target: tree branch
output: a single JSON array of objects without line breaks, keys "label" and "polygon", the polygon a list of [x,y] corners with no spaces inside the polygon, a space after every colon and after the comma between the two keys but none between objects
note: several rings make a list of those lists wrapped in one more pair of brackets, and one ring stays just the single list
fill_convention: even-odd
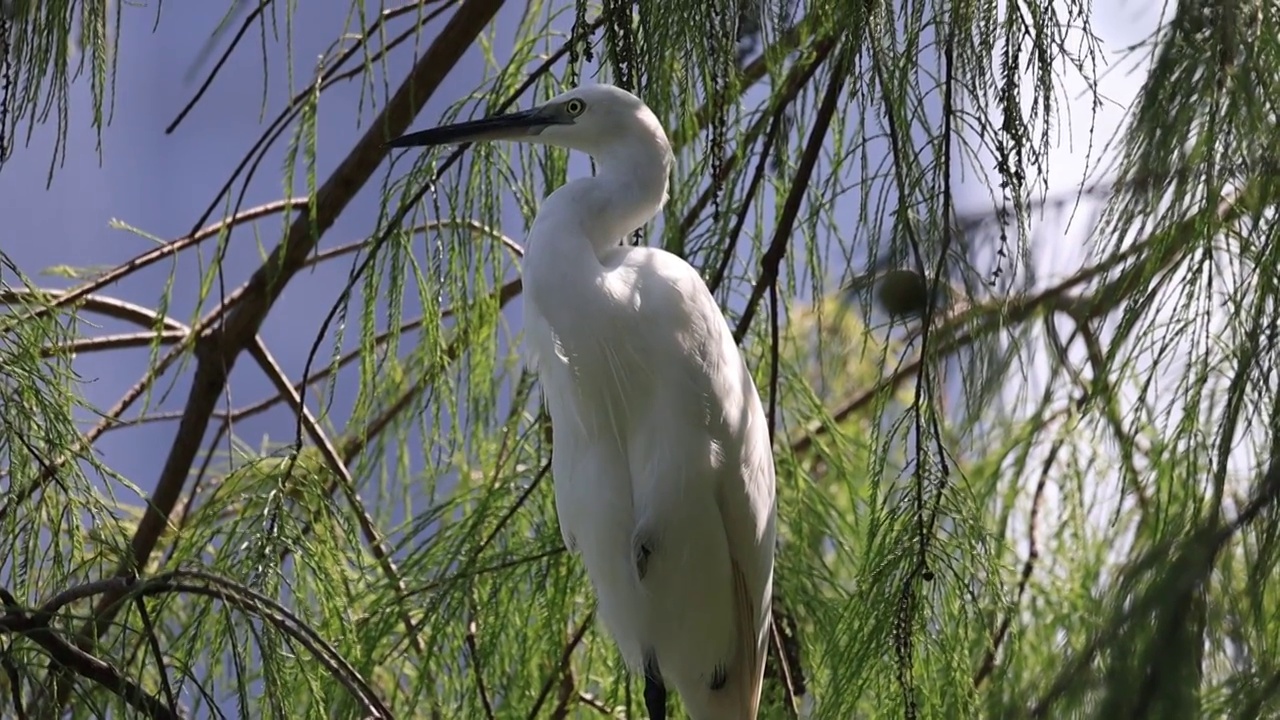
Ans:
[{"label": "tree branch", "polygon": [[735,339],[739,342],[743,340],[767,287],[775,283],[790,240],[793,228],[836,109],[836,105],[848,75],[845,69],[848,64],[840,60],[833,69],[805,147],[777,221],[775,231],[769,246],[761,260],[761,273],[751,292],[734,332]]}]

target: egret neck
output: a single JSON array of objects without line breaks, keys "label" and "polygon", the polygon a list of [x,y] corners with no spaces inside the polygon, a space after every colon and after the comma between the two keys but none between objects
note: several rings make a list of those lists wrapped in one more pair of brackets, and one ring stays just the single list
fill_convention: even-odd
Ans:
[{"label": "egret neck", "polygon": [[[589,155],[595,160],[597,172],[594,176],[575,179],[558,188],[545,199],[528,236],[538,239],[535,245],[527,248],[526,273],[533,271],[535,277],[526,277],[526,282],[537,283],[540,264],[559,278],[563,273],[562,269],[580,264],[588,249],[577,245],[583,236],[589,240],[591,253],[597,261],[610,249],[618,246],[624,238],[649,221],[661,210],[667,199],[668,179],[672,163],[672,152],[664,133],[656,125],[656,119],[637,118],[634,126],[620,129],[626,140],[603,148],[590,143],[574,148]],[[562,230],[569,222],[581,228],[582,236]]]}]

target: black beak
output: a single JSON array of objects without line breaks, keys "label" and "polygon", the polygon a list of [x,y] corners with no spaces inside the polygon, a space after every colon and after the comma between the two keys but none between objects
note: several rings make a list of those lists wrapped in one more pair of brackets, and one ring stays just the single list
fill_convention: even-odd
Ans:
[{"label": "black beak", "polygon": [[407,134],[389,141],[386,146],[396,148],[434,146],[491,140],[514,140],[538,134],[554,121],[547,118],[541,107],[528,110],[433,128]]}]

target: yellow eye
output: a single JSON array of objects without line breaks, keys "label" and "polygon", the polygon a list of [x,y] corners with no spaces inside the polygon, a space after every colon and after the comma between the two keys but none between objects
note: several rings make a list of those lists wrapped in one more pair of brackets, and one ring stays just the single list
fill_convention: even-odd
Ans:
[{"label": "yellow eye", "polygon": [[571,116],[575,117],[580,115],[586,110],[586,103],[580,99],[574,98],[567,101],[565,105],[566,112]]}]

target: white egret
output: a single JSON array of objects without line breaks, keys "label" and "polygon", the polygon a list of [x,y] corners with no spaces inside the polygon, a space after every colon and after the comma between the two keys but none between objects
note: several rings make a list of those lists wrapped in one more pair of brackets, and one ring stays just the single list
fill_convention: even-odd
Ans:
[{"label": "white egret", "polygon": [[653,720],[665,719],[667,687],[673,685],[694,720],[753,720],[757,717],[770,623],[776,514],[774,465],[765,415],[753,380],[725,319],[699,273],[681,258],[659,249],[621,245],[621,240],[654,217],[666,201],[672,153],[666,134],[652,111],[634,95],[610,85],[589,85],[566,92],[534,109],[407,134],[388,143],[395,147],[430,146],[484,140],[509,140],[559,146],[591,155],[598,174],[569,182],[546,197],[529,233],[522,268],[527,355],[538,376],[554,430],[552,467],[557,511],[565,544],[581,557],[598,597],[598,613],[631,670],[645,673],[645,706]]}]

